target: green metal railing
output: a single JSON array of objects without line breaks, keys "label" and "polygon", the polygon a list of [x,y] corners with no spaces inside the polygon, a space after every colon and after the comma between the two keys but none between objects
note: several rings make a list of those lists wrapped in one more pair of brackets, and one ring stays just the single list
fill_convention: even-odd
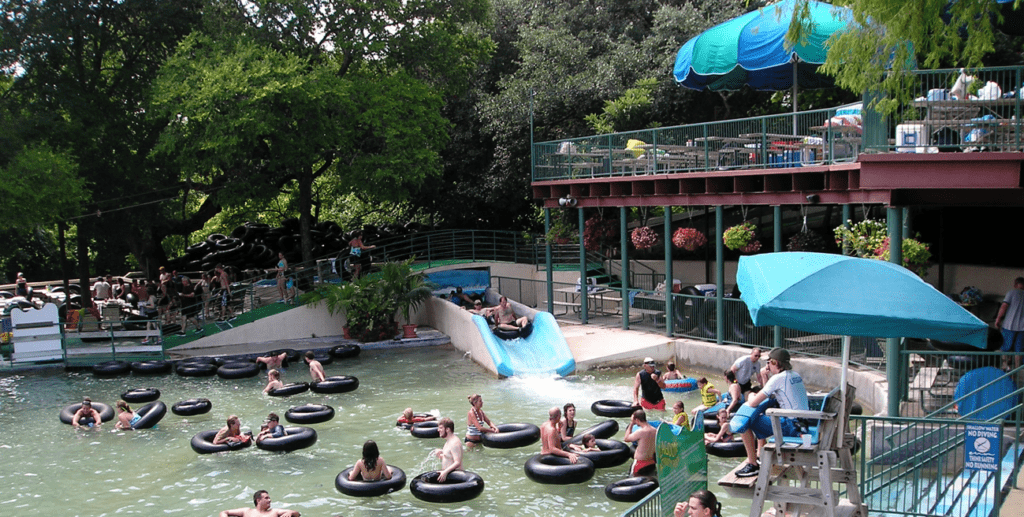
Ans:
[{"label": "green metal railing", "polygon": [[820,166],[855,161],[861,152],[929,153],[947,151],[1024,151],[1021,131],[1024,66],[979,69],[963,73],[959,69],[917,71],[913,100],[903,104],[893,117],[883,118],[854,105],[792,113],[609,134],[535,143],[532,155],[532,181],[542,181],[661,174]]}]

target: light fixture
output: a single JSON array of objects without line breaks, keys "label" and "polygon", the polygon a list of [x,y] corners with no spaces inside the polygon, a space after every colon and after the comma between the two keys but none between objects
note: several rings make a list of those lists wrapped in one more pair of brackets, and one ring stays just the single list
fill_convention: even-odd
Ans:
[{"label": "light fixture", "polygon": [[811,194],[806,196],[807,201],[812,205],[817,204],[820,202],[820,196],[817,194]]}]

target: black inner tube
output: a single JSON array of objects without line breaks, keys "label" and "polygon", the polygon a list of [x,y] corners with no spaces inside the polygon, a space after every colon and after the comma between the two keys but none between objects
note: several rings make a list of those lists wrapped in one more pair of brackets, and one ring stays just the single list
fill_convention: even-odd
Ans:
[{"label": "black inner tube", "polygon": [[172,407],[172,412],[177,415],[182,416],[190,416],[208,413],[212,408],[212,404],[209,399],[201,398],[197,398],[195,399],[190,399],[176,403]]},{"label": "black inner tube", "polygon": [[407,480],[405,472],[401,469],[392,465],[388,465],[392,475],[391,479],[384,479],[376,481],[364,481],[360,479],[353,481],[348,479],[350,473],[354,467],[349,467],[338,474],[335,481],[335,485],[338,491],[346,495],[357,497],[374,497],[400,490],[405,487]]},{"label": "black inner tube", "polygon": [[293,407],[288,410],[285,415],[286,420],[291,423],[300,423],[307,424],[320,423],[331,420],[335,416],[335,411],[331,406],[322,404],[307,404],[305,405]]},{"label": "black inner tube", "polygon": [[528,478],[536,482],[546,484],[573,484],[586,482],[594,476],[595,467],[592,461],[584,457],[579,457],[576,463],[571,463],[568,458],[549,454],[539,454],[531,457],[524,466],[524,470]]},{"label": "black inner tube", "polygon": [[465,471],[454,471],[448,474],[444,483],[438,483],[439,471],[430,471],[417,476],[410,484],[410,490],[416,498],[429,502],[440,503],[450,503],[461,502],[473,499],[481,494],[485,486],[484,480],[476,473]]}]

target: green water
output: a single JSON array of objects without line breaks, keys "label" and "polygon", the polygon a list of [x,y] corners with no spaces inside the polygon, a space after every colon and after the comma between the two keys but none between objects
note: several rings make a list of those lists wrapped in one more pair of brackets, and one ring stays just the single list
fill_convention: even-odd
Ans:
[{"label": "green water", "polygon": [[[552,379],[495,379],[451,346],[363,352],[357,359],[340,360],[325,367],[328,375],[354,375],[360,379],[360,389],[346,394],[320,395],[309,392],[288,398],[271,398],[261,393],[266,377],[237,380],[183,378],[175,375],[96,378],[88,373],[36,372],[0,378],[0,460],[0,502],[8,513],[19,515],[215,515],[222,509],[250,506],[254,490],[268,489],[276,507],[291,507],[306,516],[415,515],[440,514],[471,515],[616,516],[632,505],[607,500],[603,486],[626,476],[627,466],[601,470],[586,484],[563,486],[539,485],[526,478],[522,466],[541,446],[504,450],[479,448],[466,454],[465,467],[483,477],[487,485],[481,497],[462,504],[442,505],[418,501],[407,489],[379,498],[354,498],[340,494],[334,487],[335,476],[358,458],[365,439],[376,440],[386,461],[405,470],[410,480],[419,473],[439,468],[439,462],[428,453],[443,443],[441,439],[417,439],[394,426],[395,419],[407,405],[420,412],[436,409],[455,420],[458,435],[464,435],[469,394],[480,393],[484,398],[484,409],[494,423],[543,422],[550,407],[573,401],[578,408],[579,431],[604,419],[592,415],[589,404],[598,399],[629,399],[634,371],[606,371],[583,375],[578,383]],[[256,431],[269,411],[283,415],[289,407],[307,403],[328,403],[338,412],[332,421],[312,425],[320,437],[313,447],[290,453],[271,453],[254,448],[213,455],[197,455],[188,445],[195,432],[221,427],[229,414],[239,414],[243,425]],[[213,402],[213,412],[195,417],[179,417],[169,412],[156,429],[114,433],[111,421],[101,430],[76,430],[58,421],[59,410],[86,395],[111,405],[129,388],[158,387],[167,406],[184,399],[204,396]],[[712,459],[709,476],[713,484],[735,461]],[[309,380],[302,365],[285,370],[284,382]],[[681,397],[690,408],[697,404],[697,393],[668,394],[669,405]],[[741,500],[734,507],[727,502],[725,515],[746,514]]]}]

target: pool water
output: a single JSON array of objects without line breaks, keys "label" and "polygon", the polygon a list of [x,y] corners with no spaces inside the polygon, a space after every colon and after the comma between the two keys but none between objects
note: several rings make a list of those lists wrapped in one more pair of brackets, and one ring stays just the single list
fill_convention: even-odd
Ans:
[{"label": "pool water", "polygon": [[[237,380],[183,378],[175,375],[96,378],[92,374],[43,371],[0,377],[0,439],[0,501],[7,512],[22,515],[214,515],[225,509],[250,506],[253,491],[268,489],[275,508],[290,507],[306,515],[532,515],[615,516],[632,505],[608,500],[603,486],[626,476],[627,466],[599,470],[588,483],[564,486],[540,485],[527,479],[522,468],[528,458],[539,451],[540,444],[509,450],[478,448],[465,454],[464,467],[483,476],[487,487],[481,496],[466,503],[443,505],[419,501],[406,489],[378,498],[352,498],[336,491],[333,479],[359,458],[364,440],[376,440],[386,461],[403,469],[410,480],[422,472],[439,468],[439,461],[428,453],[443,444],[441,439],[417,439],[393,425],[405,406],[423,412],[436,409],[455,420],[457,434],[464,435],[469,394],[481,393],[485,411],[494,423],[530,422],[541,425],[550,407],[572,402],[578,407],[579,431],[605,419],[591,414],[589,404],[598,399],[630,399],[634,372],[617,370],[588,373],[575,382],[545,378],[497,380],[451,346],[435,347],[372,351],[325,366],[327,375],[354,375],[361,381],[358,390],[343,394],[322,395],[309,392],[288,398],[274,398],[261,394],[266,376]],[[202,456],[191,450],[190,439],[197,432],[221,427],[229,414],[238,414],[244,427],[257,431],[269,411],[283,416],[290,406],[321,402],[336,408],[336,418],[313,426],[319,437],[312,447],[289,453],[271,453],[254,448]],[[204,416],[178,417],[169,411],[156,429],[114,433],[112,421],[99,430],[77,430],[58,421],[59,410],[86,395],[112,406],[125,390],[141,387],[157,387],[168,407],[186,398],[205,397],[213,401],[213,410]],[[738,461],[711,458],[709,480],[715,481]],[[284,382],[310,380],[304,364],[285,369]],[[698,404],[698,393],[667,393],[669,405],[681,398],[689,409]],[[750,501],[725,501],[726,515],[747,513]]]}]

